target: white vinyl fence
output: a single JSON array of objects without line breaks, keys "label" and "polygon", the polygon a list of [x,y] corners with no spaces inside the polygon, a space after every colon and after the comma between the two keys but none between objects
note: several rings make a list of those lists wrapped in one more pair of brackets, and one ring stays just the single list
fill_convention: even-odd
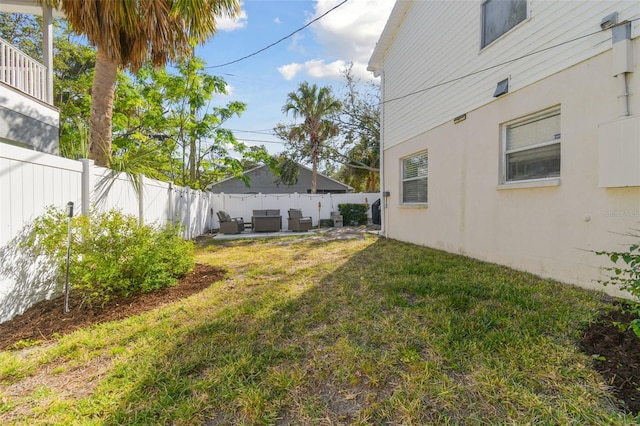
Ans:
[{"label": "white vinyl fence", "polygon": [[[301,209],[304,216],[310,216],[313,221],[313,227],[318,226],[318,219],[329,219],[332,212],[337,211],[340,204],[347,203],[368,204],[367,214],[370,221],[372,216],[371,204],[380,198],[380,193],[317,194],[228,194],[223,193],[219,194],[211,194],[212,204],[218,210],[226,211],[232,217],[242,217],[246,223],[251,221],[252,211],[262,209],[279,209],[283,219],[282,223],[283,229],[287,230],[288,209]],[[214,228],[219,228],[218,215],[214,217]]]},{"label": "white vinyl fence", "polygon": [[0,323],[19,315],[36,302],[62,294],[52,275],[53,269],[39,259],[31,259],[20,253],[14,242],[24,237],[29,230],[30,223],[50,206],[64,209],[68,202],[74,202],[74,214],[89,213],[92,208],[100,212],[115,209],[140,218],[141,222],[152,224],[180,223],[183,227],[183,238],[190,239],[219,227],[216,211],[226,210],[232,217],[242,217],[249,222],[254,209],[279,209],[283,218],[283,228],[287,228],[287,209],[300,208],[305,216],[311,216],[316,227],[319,219],[328,219],[341,203],[367,203],[369,219],[371,215],[370,205],[379,198],[379,193],[341,194],[212,194],[142,177],[139,193],[125,174],[94,166],[91,160],[76,161],[0,143]]},{"label": "white vinyl fence", "polygon": [[179,223],[183,225],[183,237],[189,239],[206,232],[213,227],[210,213],[212,209],[210,194],[144,178],[138,194],[127,175],[96,166],[89,160],[76,161],[0,143],[0,273],[0,323],[22,312],[38,301],[60,294],[60,289],[51,275],[52,269],[37,259],[26,258],[11,242],[19,240],[28,232],[30,223],[50,206],[64,209],[68,202],[74,202],[74,213],[88,213],[92,208],[101,211],[117,209],[126,214],[137,216],[145,223],[152,224]]}]

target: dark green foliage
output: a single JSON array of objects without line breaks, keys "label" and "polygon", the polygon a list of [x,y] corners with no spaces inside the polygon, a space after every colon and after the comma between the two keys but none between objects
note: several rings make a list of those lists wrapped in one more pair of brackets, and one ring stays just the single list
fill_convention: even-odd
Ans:
[{"label": "dark green foliage", "polygon": [[[140,225],[135,217],[125,215],[118,211],[114,210],[106,213],[95,213],[90,217],[81,216],[73,218],[72,225],[71,264],[69,273],[72,293],[77,292],[84,301],[94,304],[103,304],[115,295],[127,296],[135,293],[146,292],[177,284],[177,278],[182,276],[194,268],[193,246],[191,242],[185,241],[181,238],[178,227],[173,226],[163,227]],[[67,217],[63,211],[51,209],[35,220],[30,238],[23,244],[23,248],[30,250],[35,254],[47,256],[58,269],[58,276],[60,280],[64,279],[66,268]]]},{"label": "dark green foliage", "polygon": [[333,219],[321,219],[320,222],[320,226],[323,227],[332,227],[334,226],[334,222]]},{"label": "dark green foliage", "polygon": [[[604,268],[611,274],[608,280],[604,280],[598,281],[604,285],[614,285],[627,292],[635,299],[631,304],[631,311],[640,316],[640,244],[633,244],[625,251],[612,252],[606,251],[600,251],[595,253],[599,255],[604,255],[608,257],[615,266]],[[629,324],[622,324],[623,328],[630,327],[639,338],[640,336],[640,319],[635,319]]]},{"label": "dark green foliage", "polygon": [[366,225],[368,221],[367,212],[367,204],[344,203],[346,204],[339,204],[338,209],[340,213],[343,217],[343,225]]}]

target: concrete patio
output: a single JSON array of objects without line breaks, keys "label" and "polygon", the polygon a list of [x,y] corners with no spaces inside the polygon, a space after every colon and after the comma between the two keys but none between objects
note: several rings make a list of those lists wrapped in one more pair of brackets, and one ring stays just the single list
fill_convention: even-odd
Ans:
[{"label": "concrete patio", "polygon": [[269,238],[279,237],[296,236],[312,236],[317,235],[317,231],[311,230],[313,231],[301,232],[288,231],[270,232],[244,232],[237,234],[222,234],[218,233],[212,238],[215,240],[225,240],[246,239]]}]

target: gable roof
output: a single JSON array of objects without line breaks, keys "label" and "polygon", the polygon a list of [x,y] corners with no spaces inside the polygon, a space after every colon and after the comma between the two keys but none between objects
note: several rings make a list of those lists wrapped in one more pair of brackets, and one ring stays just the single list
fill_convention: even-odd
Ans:
[{"label": "gable roof", "polygon": [[[339,186],[343,187],[346,192],[352,192],[354,188],[344,183],[323,174],[318,172],[317,174],[319,178],[325,179]],[[264,169],[271,173],[272,173],[268,165],[261,165],[245,171],[244,170],[243,175],[247,175],[254,174],[254,172]],[[227,182],[238,180],[239,179],[234,177],[230,177],[213,183],[208,186],[207,189],[211,189],[213,187],[222,185]],[[297,163],[298,168],[306,171],[312,174],[312,169],[309,168],[301,164]]]},{"label": "gable roof", "polygon": [[406,15],[413,4],[413,0],[397,0],[391,12],[387,22],[378,42],[377,43],[368,64],[367,70],[372,71],[377,75],[382,69],[382,65],[387,51],[391,45],[399,30],[403,22]]}]

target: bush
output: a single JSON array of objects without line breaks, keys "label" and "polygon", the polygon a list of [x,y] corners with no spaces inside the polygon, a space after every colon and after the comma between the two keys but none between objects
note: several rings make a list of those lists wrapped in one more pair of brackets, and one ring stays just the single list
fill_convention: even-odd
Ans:
[{"label": "bush", "polygon": [[[72,233],[71,256],[69,275],[72,288],[85,302],[103,304],[116,294],[126,296],[136,293],[149,291],[177,284],[177,279],[194,268],[193,244],[182,239],[177,226],[160,227],[146,225],[140,226],[136,218],[114,210],[106,213],[93,213],[90,217],[80,216],[72,219]],[[67,219],[64,211],[51,209],[42,216],[35,220],[32,233],[26,244],[37,254],[48,256],[58,268],[57,275],[64,282],[66,269]]]},{"label": "bush", "polygon": [[367,212],[367,204],[344,203],[346,204],[339,204],[338,209],[340,213],[343,217],[343,225],[366,225],[368,221]]},{"label": "bush", "polygon": [[[616,285],[621,289],[626,291],[636,300],[631,303],[631,312],[640,316],[640,244],[635,244],[630,246],[626,251],[615,252],[601,251],[595,254],[607,256],[615,266],[604,268],[612,274],[608,280],[604,280],[598,281],[604,285]],[[638,337],[640,337],[640,319],[633,319],[631,323],[623,326],[631,328]]]},{"label": "bush", "polygon": [[320,222],[320,226],[323,227],[334,227],[334,223],[333,219],[321,219]]}]

